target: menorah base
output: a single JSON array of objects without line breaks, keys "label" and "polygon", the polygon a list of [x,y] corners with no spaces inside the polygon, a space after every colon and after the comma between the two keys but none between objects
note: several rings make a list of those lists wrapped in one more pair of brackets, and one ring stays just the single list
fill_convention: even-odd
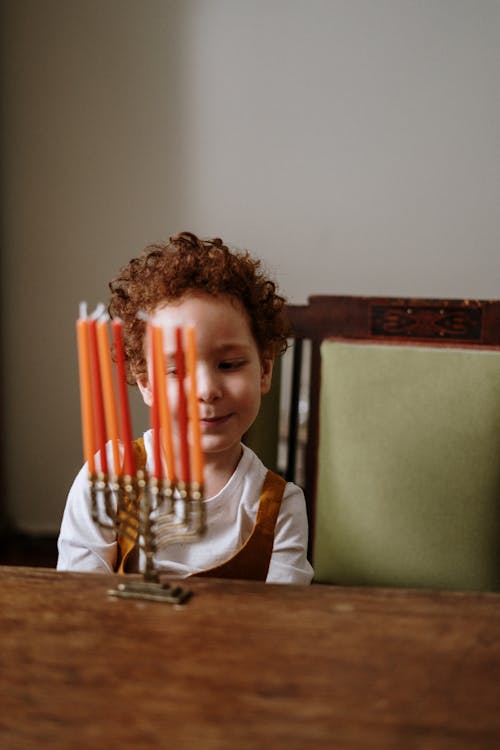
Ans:
[{"label": "menorah base", "polygon": [[149,581],[134,581],[132,582],[122,583],[118,584],[117,588],[108,590],[108,595],[124,598],[130,598],[170,603],[175,604],[184,604],[190,597],[192,592],[178,585]]}]

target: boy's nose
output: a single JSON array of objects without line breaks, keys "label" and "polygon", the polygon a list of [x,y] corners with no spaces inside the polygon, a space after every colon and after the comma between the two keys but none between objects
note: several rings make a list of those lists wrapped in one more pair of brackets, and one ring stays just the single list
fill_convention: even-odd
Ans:
[{"label": "boy's nose", "polygon": [[210,368],[199,366],[197,374],[197,384],[198,398],[206,403],[210,403],[221,397],[222,393],[221,391],[220,380],[217,373]]}]

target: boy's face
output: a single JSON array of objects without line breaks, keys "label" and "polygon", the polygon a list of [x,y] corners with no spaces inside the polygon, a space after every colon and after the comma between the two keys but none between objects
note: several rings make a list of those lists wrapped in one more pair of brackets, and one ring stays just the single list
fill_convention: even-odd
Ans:
[{"label": "boy's face", "polygon": [[[152,318],[152,324],[163,327],[169,400],[174,419],[174,435],[175,431],[177,404],[177,380],[174,368],[175,356],[174,336],[167,330],[177,326],[194,325],[196,333],[198,367],[197,371],[198,399],[203,449],[207,461],[228,462],[232,467],[239,458],[241,438],[254,421],[259,411],[262,394],[268,393],[271,383],[273,360],[261,359],[246,313],[239,303],[226,296],[215,298],[206,294],[198,293],[189,295],[176,302],[157,309]],[[151,405],[152,397],[150,379],[138,383],[146,405]],[[148,353],[148,373],[151,365]],[[186,388],[190,387],[186,378]]]}]

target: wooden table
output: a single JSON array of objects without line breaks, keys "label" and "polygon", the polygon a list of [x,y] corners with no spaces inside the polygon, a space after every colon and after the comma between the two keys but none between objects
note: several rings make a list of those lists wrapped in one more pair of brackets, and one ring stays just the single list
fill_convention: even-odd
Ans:
[{"label": "wooden table", "polygon": [[308,748],[412,750],[416,748],[484,750],[500,748],[500,595],[447,593],[320,586],[302,587],[204,579],[190,581],[194,596],[184,605],[117,599],[106,593],[116,582],[116,576],[61,573],[44,569],[1,567],[0,572],[1,661],[0,747],[5,750],[166,748],[304,750]]}]

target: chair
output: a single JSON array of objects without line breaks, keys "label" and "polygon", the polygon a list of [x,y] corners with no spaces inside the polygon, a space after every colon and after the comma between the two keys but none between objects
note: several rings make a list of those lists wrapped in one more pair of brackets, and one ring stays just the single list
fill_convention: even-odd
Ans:
[{"label": "chair", "polygon": [[[299,479],[305,491],[310,527],[309,555],[315,568],[315,581],[342,584],[484,590],[500,590],[500,301],[377,298],[336,296],[311,296],[307,305],[289,305],[289,312],[294,331],[287,456],[283,472],[288,480],[297,481],[297,464],[304,453],[304,476]],[[309,397],[306,440],[301,439],[300,399],[304,381],[308,381]],[[304,363],[304,349],[310,347],[308,362]]]}]

